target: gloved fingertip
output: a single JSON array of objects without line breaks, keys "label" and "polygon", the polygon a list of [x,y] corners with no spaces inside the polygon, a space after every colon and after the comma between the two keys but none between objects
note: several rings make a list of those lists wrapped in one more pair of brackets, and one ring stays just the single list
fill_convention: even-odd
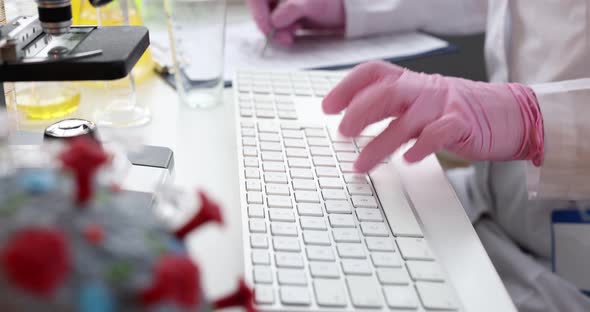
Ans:
[{"label": "gloved fingertip", "polygon": [[373,166],[369,164],[366,161],[358,160],[353,164],[353,169],[355,173],[362,174],[367,173]]},{"label": "gloved fingertip", "polygon": [[281,45],[287,47],[291,46],[294,42],[294,40],[293,35],[285,32],[281,32],[276,34],[273,39],[275,41]]}]

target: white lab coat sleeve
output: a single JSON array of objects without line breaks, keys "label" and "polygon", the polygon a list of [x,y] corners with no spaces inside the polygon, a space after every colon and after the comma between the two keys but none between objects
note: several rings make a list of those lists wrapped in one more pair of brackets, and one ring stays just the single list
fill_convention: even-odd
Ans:
[{"label": "white lab coat sleeve", "polygon": [[577,200],[590,198],[590,156],[590,78],[567,81],[548,83],[531,86],[536,95],[543,118],[544,128],[544,161],[542,167],[536,168],[530,163],[528,172],[527,183],[529,187],[529,194],[542,198],[548,198]]},{"label": "white lab coat sleeve", "polygon": [[422,30],[438,34],[463,34],[484,32],[486,26],[487,0],[376,0],[345,0],[346,21],[346,37],[356,37],[390,32]]}]

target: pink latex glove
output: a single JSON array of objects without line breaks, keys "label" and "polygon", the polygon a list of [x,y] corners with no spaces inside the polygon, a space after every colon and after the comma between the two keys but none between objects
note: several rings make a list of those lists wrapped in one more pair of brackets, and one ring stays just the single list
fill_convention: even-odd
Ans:
[{"label": "pink latex glove", "polygon": [[272,0],[246,0],[249,6],[255,21],[260,30],[266,35],[270,34],[273,29],[278,29],[272,39],[286,46],[293,44],[296,30],[302,27],[309,29],[343,29],[345,22],[345,16],[343,0],[290,0],[282,1],[277,5],[278,1]]},{"label": "pink latex glove", "polygon": [[531,89],[521,84],[494,84],[413,72],[398,66],[382,62],[370,62],[358,66],[326,96],[323,102],[323,110],[330,115],[347,109],[338,130],[346,137],[357,137],[368,125],[387,118],[396,117],[389,126],[363,149],[355,163],[355,169],[360,172],[367,172],[409,140],[417,138],[416,144],[403,155],[408,162],[417,162],[432,153],[445,149],[471,160],[505,160],[532,159],[536,165],[542,164],[543,138],[542,118],[535,95]]}]

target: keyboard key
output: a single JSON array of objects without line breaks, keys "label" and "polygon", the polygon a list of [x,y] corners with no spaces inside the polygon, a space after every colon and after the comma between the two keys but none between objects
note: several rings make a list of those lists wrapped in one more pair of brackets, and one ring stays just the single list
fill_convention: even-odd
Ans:
[{"label": "keyboard key", "polygon": [[457,305],[455,299],[454,293],[446,283],[416,282],[416,288],[423,305],[426,309],[441,310],[457,310]]},{"label": "keyboard key", "polygon": [[385,237],[389,236],[389,231],[385,223],[381,222],[361,222],[360,225],[362,233],[366,236],[381,236]]},{"label": "keyboard key", "polygon": [[379,237],[366,237],[366,242],[368,250],[373,251],[391,251],[391,252],[395,251],[394,243],[393,239],[389,238]]},{"label": "keyboard key", "polygon": [[257,142],[255,138],[251,137],[246,137],[242,138],[242,145],[245,146],[257,146]]},{"label": "keyboard key", "polygon": [[310,261],[309,264],[311,276],[314,278],[340,278],[340,269],[336,263],[328,262],[318,262]]},{"label": "keyboard key", "polygon": [[302,139],[303,137],[303,132],[298,130],[283,130],[282,133],[283,138],[296,139]]},{"label": "keyboard key", "polygon": [[336,228],[347,227],[354,227],[356,226],[353,218],[351,215],[346,215],[334,214],[329,216],[329,220],[332,227]]},{"label": "keyboard key", "polygon": [[304,203],[300,203],[302,204],[297,204],[297,208],[299,216],[312,216],[319,217],[323,216],[323,212],[320,204]]},{"label": "keyboard key", "polygon": [[332,151],[329,147],[324,147],[314,146],[310,147],[311,156],[332,156]]},{"label": "keyboard key", "polygon": [[265,183],[280,183],[285,184],[288,182],[287,177],[285,173],[273,172],[265,172],[264,175],[264,179]]},{"label": "keyboard key", "polygon": [[265,216],[264,211],[264,207],[261,205],[248,205],[248,217],[251,218],[264,218]]},{"label": "keyboard key", "polygon": [[287,157],[291,158],[294,157],[302,158],[306,158],[308,157],[308,153],[307,150],[299,148],[286,148],[286,153]]},{"label": "keyboard key", "polygon": [[371,254],[371,258],[375,267],[401,267],[402,263],[399,254],[396,252],[372,252]]},{"label": "keyboard key", "polygon": [[289,158],[288,160],[288,164],[290,168],[311,168],[311,164],[310,164],[309,160],[302,158]]},{"label": "keyboard key", "polygon": [[283,142],[286,148],[304,148],[306,147],[305,142],[303,139],[284,139]]},{"label": "keyboard key", "polygon": [[398,237],[396,241],[402,256],[406,260],[434,260],[434,257],[426,241],[422,238]]},{"label": "keyboard key", "polygon": [[274,110],[258,109],[256,111],[256,117],[261,118],[275,118],[275,114]]},{"label": "keyboard key", "polygon": [[242,120],[240,124],[242,128],[253,128],[255,127],[255,123],[253,121],[247,120]]},{"label": "keyboard key", "polygon": [[373,196],[363,196],[353,195],[355,196],[351,196],[352,202],[354,207],[357,208],[378,208],[377,202]]},{"label": "keyboard key", "polygon": [[408,285],[410,281],[408,274],[404,269],[400,268],[376,268],[377,274],[380,283],[387,285]]},{"label": "keyboard key", "polygon": [[358,220],[362,222],[363,221],[383,222],[384,220],[380,210],[376,209],[366,208],[357,208],[355,210]]},{"label": "keyboard key", "polygon": [[260,150],[263,151],[279,152],[283,150],[283,145],[282,147],[281,143],[273,142],[260,142]]},{"label": "keyboard key", "polygon": [[335,257],[334,253],[331,247],[319,246],[310,246],[306,247],[307,256],[308,260],[313,261],[327,261],[332,262],[336,260]]},{"label": "keyboard key", "polygon": [[418,306],[418,300],[416,294],[414,290],[411,286],[385,286],[383,290],[387,304],[390,308],[397,309],[416,309]]},{"label": "keyboard key", "polygon": [[322,307],[346,307],[348,301],[343,282],[341,280],[327,279],[317,279],[313,281],[313,283],[315,296],[317,304]]},{"label": "keyboard key", "polygon": [[351,184],[368,184],[367,181],[367,179],[365,175],[357,174],[344,174],[344,179],[346,183]]},{"label": "keyboard key", "polygon": [[355,152],[356,150],[355,146],[351,143],[333,143],[333,147],[336,152]]},{"label": "keyboard key", "polygon": [[340,163],[340,168],[343,173],[354,173],[355,171],[353,163]]},{"label": "keyboard key", "polygon": [[361,241],[360,235],[356,229],[342,228],[337,228],[333,230],[334,241],[338,243],[342,242],[349,243],[360,243]]},{"label": "keyboard key", "polygon": [[353,162],[357,159],[358,155],[357,153],[353,152],[337,152],[337,158],[339,162]]},{"label": "keyboard key", "polygon": [[251,259],[253,264],[270,265],[270,255],[268,251],[262,250],[253,250],[251,254]]},{"label": "keyboard key", "polygon": [[323,138],[308,138],[307,141],[310,147],[311,146],[318,146],[329,147],[330,145],[330,143],[327,139]]},{"label": "keyboard key", "polygon": [[241,117],[252,117],[254,112],[252,109],[246,108],[242,108],[241,110],[240,108],[240,113]]},{"label": "keyboard key", "polygon": [[295,219],[293,211],[285,209],[272,209],[270,210],[269,211],[269,217],[271,221],[288,222],[295,222]]},{"label": "keyboard key", "polygon": [[314,178],[313,173],[310,169],[295,168],[290,170],[292,180],[293,179],[312,179]]},{"label": "keyboard key", "polygon": [[268,240],[265,234],[252,234],[250,237],[251,248],[265,249],[268,248]]},{"label": "keyboard key", "polygon": [[290,195],[290,190],[288,185],[280,184],[266,184],[266,194],[269,195],[283,195],[287,196]]},{"label": "keyboard key", "polygon": [[278,124],[277,124],[273,122],[258,122],[258,131],[260,132],[277,133],[278,135],[279,129]]},{"label": "keyboard key", "polygon": [[246,190],[249,191],[260,191],[262,190],[261,183],[259,179],[250,179],[246,180]]},{"label": "keyboard key", "polygon": [[434,262],[428,261],[407,261],[406,263],[409,273],[413,280],[417,281],[421,281],[444,282],[444,277],[442,271],[439,265]]},{"label": "keyboard key", "polygon": [[327,230],[327,227],[325,222],[323,218],[319,217],[300,217],[300,223],[303,230]]},{"label": "keyboard key", "polygon": [[261,152],[263,162],[264,161],[283,161],[283,156],[281,152],[275,152],[263,151],[265,152]]},{"label": "keyboard key", "polygon": [[280,142],[280,137],[278,134],[274,133],[260,133],[259,136],[259,140],[262,142]]},{"label": "keyboard key", "polygon": [[343,187],[342,181],[338,178],[325,178],[325,177],[319,179],[319,183],[321,188],[324,189],[342,189]]},{"label": "keyboard key", "polygon": [[289,269],[277,269],[277,275],[278,283],[281,285],[307,285],[307,276],[305,270]]},{"label": "keyboard key", "polygon": [[297,252],[301,251],[301,247],[300,246],[299,241],[297,238],[289,237],[273,237],[273,247],[275,251],[282,251]]},{"label": "keyboard key", "polygon": [[350,195],[372,195],[373,193],[370,186],[369,185],[361,184],[351,184],[347,186],[347,189]]},{"label": "keyboard key", "polygon": [[264,162],[263,165],[263,171],[272,172],[285,172],[285,167],[283,163],[281,162]]},{"label": "keyboard key", "polygon": [[295,197],[295,201],[298,203],[319,203],[320,201],[317,192],[313,191],[295,191],[294,193]]},{"label": "keyboard key", "polygon": [[311,180],[310,180],[293,179],[293,187],[295,191],[299,191],[306,190],[315,191],[317,188],[315,181]]},{"label": "keyboard key", "polygon": [[249,220],[249,229],[251,233],[266,233],[266,224],[264,220],[258,219],[251,219],[253,220]]},{"label": "keyboard key", "polygon": [[280,299],[283,304],[288,305],[294,305],[307,306],[311,304],[311,299],[307,287],[295,286],[284,286],[280,288]]},{"label": "keyboard key", "polygon": [[287,252],[279,252],[275,253],[275,262],[278,268],[303,268],[304,266],[303,258],[301,254],[297,253]]},{"label": "keyboard key", "polygon": [[322,129],[305,129],[304,131],[306,136],[309,137],[317,137],[324,138],[327,136],[325,131]]},{"label": "keyboard key", "polygon": [[260,173],[258,168],[251,168],[247,167],[245,170],[245,177],[248,179],[256,179],[260,178]]},{"label": "keyboard key", "polygon": [[339,243],[337,246],[337,250],[340,257],[343,258],[349,258],[364,259],[366,258],[366,254],[364,248],[362,244],[343,243]]},{"label": "keyboard key", "polygon": [[337,169],[333,167],[320,167],[316,168],[316,173],[318,177],[339,177],[339,173]]},{"label": "keyboard key", "polygon": [[[267,201],[268,207],[273,208],[292,208],[293,206],[291,200],[292,199],[288,196],[273,195],[269,195],[268,197],[267,195]],[[282,212],[273,212],[276,217],[277,215]]]},{"label": "keyboard key", "polygon": [[258,168],[259,164],[258,159],[254,157],[244,157],[244,166],[247,167],[253,167]]},{"label": "keyboard key", "polygon": [[263,202],[263,200],[262,193],[258,192],[248,192],[247,195],[247,200],[248,204],[262,204]]},{"label": "keyboard key", "polygon": [[324,200],[345,200],[348,198],[343,190],[329,189],[325,189],[327,190],[322,190],[322,196]]},{"label": "keyboard key", "polygon": [[254,129],[250,128],[242,128],[241,131],[242,136],[245,137],[255,137],[256,135],[256,131]]},{"label": "keyboard key", "polygon": [[341,262],[343,271],[347,275],[371,275],[372,271],[371,267],[368,261],[364,260],[352,259],[342,259]]},{"label": "keyboard key", "polygon": [[280,119],[289,120],[296,120],[298,117],[297,113],[295,111],[291,111],[279,110],[278,112],[278,116]]},{"label": "keyboard key", "polygon": [[344,214],[348,214],[352,213],[352,208],[349,202],[345,200],[325,200],[325,205],[327,213],[331,214],[333,213]]},{"label": "keyboard key", "polygon": [[254,291],[255,295],[255,300],[257,304],[273,304],[275,301],[274,288],[271,286],[256,286]]},{"label": "keyboard key", "polygon": [[327,232],[319,231],[305,230],[304,232],[303,230],[303,235],[304,243],[307,245],[317,245],[330,246],[331,244],[330,238]]},{"label": "keyboard key", "polygon": [[352,304],[357,308],[381,308],[383,305],[383,298],[381,292],[381,288],[374,278],[375,277],[352,276],[348,276],[346,279],[347,285],[350,293]]},{"label": "keyboard key", "polygon": [[272,222],[271,225],[271,234],[274,236],[297,236],[298,234],[297,226],[293,223],[281,222]]},{"label": "keyboard key", "polygon": [[314,165],[317,166],[332,167],[336,167],[336,164],[333,158],[332,157],[320,156],[314,156],[312,160]]},{"label": "keyboard key", "polygon": [[268,266],[254,266],[253,271],[254,278],[254,282],[257,284],[261,283],[266,284],[272,284],[273,280],[273,276],[271,268]]}]

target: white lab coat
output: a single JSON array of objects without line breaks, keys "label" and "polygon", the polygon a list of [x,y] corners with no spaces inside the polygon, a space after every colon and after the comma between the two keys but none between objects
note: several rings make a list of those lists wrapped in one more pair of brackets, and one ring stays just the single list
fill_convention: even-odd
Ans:
[{"label": "white lab coat", "polygon": [[[590,137],[590,23],[590,0],[489,0],[446,0],[442,1],[422,0],[346,0],[347,36],[357,36],[402,30],[421,29],[436,33],[474,33],[486,29],[486,59],[491,82],[518,82],[531,85],[537,96],[544,119],[545,159],[542,168],[535,168],[528,162],[521,161],[503,162],[479,162],[471,169],[452,172],[449,176],[481,240],[504,282],[519,311],[590,311],[590,299],[579,292],[572,284],[551,272],[550,215],[553,210],[571,206],[571,200],[590,199],[590,142],[584,139]],[[578,205],[588,206],[588,202],[576,201]],[[536,199],[529,199],[530,194],[536,195]]]}]

